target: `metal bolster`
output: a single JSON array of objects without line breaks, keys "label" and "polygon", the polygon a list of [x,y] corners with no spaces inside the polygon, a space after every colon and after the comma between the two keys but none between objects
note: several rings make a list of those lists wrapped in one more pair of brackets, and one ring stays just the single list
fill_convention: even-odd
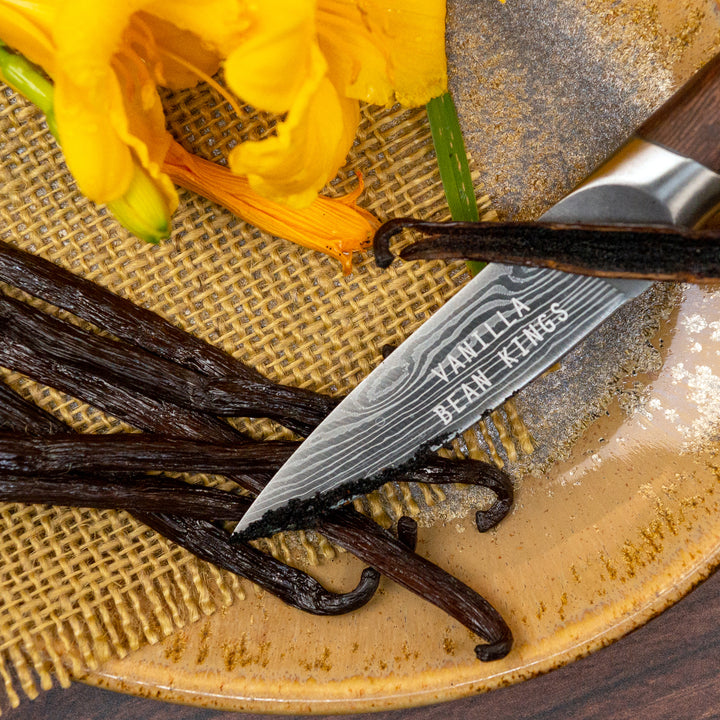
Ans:
[{"label": "metal bolster", "polygon": [[577,190],[582,192],[592,187],[621,186],[627,190],[634,188],[659,202],[666,208],[673,223],[680,226],[698,226],[720,206],[720,175],[697,162],[656,144],[634,136],[606,163],[586,180]]}]

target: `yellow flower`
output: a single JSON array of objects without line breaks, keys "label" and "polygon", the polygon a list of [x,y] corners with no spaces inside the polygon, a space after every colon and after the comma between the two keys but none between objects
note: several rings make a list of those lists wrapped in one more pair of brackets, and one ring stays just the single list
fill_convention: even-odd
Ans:
[{"label": "yellow flower", "polygon": [[[55,72],[51,73],[55,84],[55,110],[60,138],[68,165],[84,194],[98,202],[107,202],[121,196],[129,186],[135,157],[162,190],[172,208],[178,204],[174,185],[160,169],[171,139],[166,129],[164,112],[157,88],[159,78],[172,82],[172,69],[164,65],[158,41],[143,16],[142,10],[152,5],[145,0],[131,0],[121,3],[102,3],[95,0],[74,0],[63,4],[55,20],[53,34],[56,50]],[[171,46],[184,31],[159,19],[158,23],[164,31],[171,27],[176,33],[167,32],[161,37]],[[198,83],[195,75],[190,84]],[[219,58],[215,55],[215,68]]]},{"label": "yellow flower", "polygon": [[446,89],[444,41],[445,0],[276,0],[264,2],[233,0],[130,0],[121,3],[92,0],[0,0],[0,39],[45,69],[55,84],[54,106],[60,140],[70,169],[84,194],[98,202],[112,201],[124,194],[133,176],[135,158],[158,185],[172,208],[177,201],[172,185],[160,170],[170,142],[157,86],[188,87],[210,76],[223,64],[228,85],[241,101],[281,116],[274,135],[260,142],[241,143],[230,155],[231,169],[248,177],[253,188],[272,199],[306,206],[344,163],[360,122],[358,103],[421,105]]},{"label": "yellow flower", "polygon": [[177,184],[216,202],[250,223],[275,235],[295,242],[305,247],[322,252],[340,261],[345,274],[351,271],[352,253],[368,248],[379,223],[372,214],[359,208],[355,202],[363,189],[362,181],[355,192],[338,198],[318,196],[305,208],[293,209],[266,199],[252,190],[246,177],[234,174],[227,168],[189,153],[177,143],[171,143],[163,168]]},{"label": "yellow flower", "polygon": [[[173,87],[197,84],[203,72],[216,72],[223,53],[236,44],[247,23],[237,3],[230,0],[211,0],[207,2],[152,2],[148,0],[130,0],[120,3],[74,0],[65,3],[49,0],[0,0],[0,39],[43,68],[54,82],[54,108],[60,142],[69,168],[83,193],[96,202],[112,202],[124,195],[136,173],[135,165],[137,160],[163,194],[170,210],[178,204],[175,189],[161,168],[170,140],[157,87],[158,82]],[[179,50],[190,58],[189,62],[199,70],[200,76],[172,59]],[[203,40],[189,28],[197,28],[204,33]]]},{"label": "yellow flower", "polygon": [[243,42],[225,60],[225,77],[230,88],[243,100],[260,109],[286,115],[273,136],[258,142],[243,143],[232,151],[229,162],[233,171],[248,176],[252,187],[268,197],[298,206],[308,203],[341,167],[356,135],[359,119],[358,101],[386,105],[398,102],[407,105],[422,105],[446,89],[445,34],[445,0],[276,0],[258,4]]},{"label": "yellow flower", "polygon": [[[241,178],[227,195],[242,197],[243,218],[252,213],[262,227],[278,234],[303,235],[286,223],[270,219],[280,209],[272,203],[259,212],[256,194],[296,207],[312,206],[320,190],[338,173],[355,138],[359,121],[359,102],[419,105],[445,90],[444,18],[445,0],[278,0],[269,3],[243,0],[127,0],[121,3],[73,0],[0,0],[0,39],[44,68],[54,83],[52,110],[66,161],[82,192],[94,201],[117,205],[121,217],[140,219],[125,197],[145,197],[143,188],[153,186],[162,194],[168,213],[177,205],[177,195],[168,172],[172,140],[167,130],[157,86],[187,87],[205,79],[234,103],[238,100],[278,115],[274,132],[262,142],[243,142],[230,153],[230,168]],[[351,200],[347,205],[362,221],[348,233],[356,239],[325,249],[347,265],[351,252],[365,244],[368,219]],[[222,66],[233,97],[210,77]],[[198,188],[198,178],[186,173],[185,183],[193,182],[200,193],[216,198],[209,187]],[[141,202],[157,218],[158,202]],[[305,235],[296,241],[312,245]]]}]

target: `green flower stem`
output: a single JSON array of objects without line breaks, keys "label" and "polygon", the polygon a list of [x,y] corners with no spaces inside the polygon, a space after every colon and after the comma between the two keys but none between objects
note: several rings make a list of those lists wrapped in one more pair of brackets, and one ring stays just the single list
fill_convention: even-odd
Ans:
[{"label": "green flower stem", "polygon": [[[455,105],[449,91],[427,102],[426,107],[441,178],[447,202],[453,220],[475,222],[479,220],[479,213],[462,132],[458,119]],[[466,263],[469,271],[473,276],[484,267],[485,263],[474,261]]]},{"label": "green flower stem", "polygon": [[[146,171],[136,162],[129,188],[122,197],[106,203],[107,207],[120,224],[141,239],[154,244],[168,238],[170,233],[170,215],[165,198]],[[59,142],[54,110],[54,86],[41,69],[31,63],[23,56],[14,52],[0,40],[0,78],[21,93],[44,113],[49,129],[55,138]]]},{"label": "green flower stem", "polygon": [[4,81],[22,94],[45,114],[48,127],[55,138],[58,138],[54,112],[54,88],[52,83],[42,72],[38,67],[31,63],[24,57],[10,50],[5,44],[0,41],[0,73]]}]

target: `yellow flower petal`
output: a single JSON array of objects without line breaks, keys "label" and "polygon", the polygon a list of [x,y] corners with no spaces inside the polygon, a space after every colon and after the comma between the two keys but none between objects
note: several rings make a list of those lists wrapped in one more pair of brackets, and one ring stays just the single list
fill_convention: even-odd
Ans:
[{"label": "yellow flower petal", "polygon": [[329,74],[333,82],[345,95],[373,104],[388,105],[394,101],[394,90],[388,74],[388,57],[369,30],[357,3],[340,0],[321,0],[318,4],[318,40],[329,66]]},{"label": "yellow flower petal", "polygon": [[247,178],[234,174],[224,167],[190,154],[176,143],[172,143],[164,168],[176,183],[225,207],[246,221],[274,235],[297,243],[305,247],[325,253],[341,262],[345,274],[351,271],[352,253],[368,248],[379,223],[372,214],[354,204],[362,189],[362,183],[356,192],[340,198],[317,197],[307,208],[293,209],[264,198],[252,190]]},{"label": "yellow flower petal", "polygon": [[121,83],[122,112],[116,112],[111,115],[112,124],[121,141],[134,151],[135,155],[165,196],[167,204],[174,210],[177,205],[177,194],[171,181],[162,173],[161,168],[171,140],[170,136],[166,129],[163,106],[147,64],[135,53],[128,51],[121,51],[114,56],[112,66],[118,79]]},{"label": "yellow flower petal", "polygon": [[[151,64],[157,83],[167,88],[178,89],[192,87],[198,84],[203,76],[213,76],[220,67],[221,56],[217,50],[210,47],[193,32],[179,28],[170,22],[142,11],[133,17],[135,24],[143,26],[152,39],[155,48],[146,48],[145,59]],[[181,64],[172,58],[180,57],[185,61]]]},{"label": "yellow flower petal", "polygon": [[62,5],[62,11],[58,13],[53,32],[53,37],[57,52],[57,69],[71,78],[76,86],[100,92],[99,87],[107,82],[110,71],[110,62],[113,55],[120,47],[122,37],[134,12],[141,9],[146,0],[126,0],[122,3],[108,2],[97,2],[97,0],[73,0]]},{"label": "yellow flower petal", "polygon": [[248,176],[251,186],[259,193],[279,202],[284,202],[295,207],[306,206],[342,166],[356,133],[359,122],[359,109],[357,101],[340,96],[323,72],[324,64],[319,50],[315,49],[316,60],[314,73],[307,81],[285,121],[278,123],[275,135],[258,142],[245,142],[234,148],[230,155],[230,166],[235,173]]},{"label": "yellow flower petal", "polygon": [[133,172],[133,160],[129,147],[121,139],[110,121],[112,115],[123,112],[123,104],[116,78],[110,72],[103,87],[93,94],[73,83],[63,72],[55,80],[55,114],[60,141],[67,164],[84,195],[96,202],[107,202],[121,196],[129,185]]},{"label": "yellow flower petal", "polygon": [[235,93],[246,102],[268,112],[283,113],[291,108],[313,70],[312,48],[315,43],[315,12],[314,1],[304,0],[274,0],[259,3],[253,22],[241,44],[230,53],[224,64],[226,81]]},{"label": "yellow flower petal", "polygon": [[95,202],[107,202],[118,198],[128,189],[133,173],[133,157],[127,145],[119,136],[112,120],[124,116],[124,105],[118,81],[111,67],[111,58],[120,47],[122,36],[133,12],[141,6],[141,0],[131,0],[121,3],[98,3],[91,0],[74,0],[63,5],[53,29],[53,36],[57,51],[55,81],[55,111],[60,140],[68,166],[83,193]]},{"label": "yellow flower petal", "polygon": [[[225,58],[241,41],[250,23],[251,13],[248,7],[250,3],[239,0],[169,0],[157,0],[143,4],[146,12],[173,24],[179,29],[189,31],[201,40],[206,49],[217,52]],[[269,3],[264,0],[260,0],[259,5],[274,7],[276,3]]]},{"label": "yellow flower petal", "polygon": [[336,173],[351,146],[358,123],[358,100],[385,105],[398,101],[410,107],[423,104],[446,90],[445,31],[445,0],[315,0],[280,0],[262,5],[241,46],[225,61],[225,75],[229,85],[240,98],[261,110],[288,114],[277,126],[275,135],[258,142],[243,143],[230,154],[230,166],[236,173],[247,175],[253,188],[271,198],[298,206],[308,202]]},{"label": "yellow flower petal", "polygon": [[52,9],[44,3],[28,3],[0,2],[0,38],[6,45],[19,52],[32,62],[43,67],[50,74],[54,65],[55,49],[53,45],[49,30],[52,18]]},{"label": "yellow flower petal", "polygon": [[407,106],[419,106],[445,91],[447,84],[445,50],[445,0],[318,0],[318,31],[329,65],[338,76],[339,87],[349,96],[375,104],[387,105],[395,101]]},{"label": "yellow flower petal", "polygon": [[[55,104],[58,132],[68,165],[84,194],[96,202],[110,202],[122,196],[129,188],[136,158],[161,189],[169,206],[177,204],[176,192],[169,180],[159,170],[170,140],[165,129],[165,118],[150,67],[139,54],[138,49],[151,59],[154,49],[152,37],[143,38],[144,28],[134,25],[132,13],[144,4],[142,0],[108,6],[85,0],[76,0],[66,5],[55,30],[58,58]],[[82,11],[82,23],[77,15]]]}]

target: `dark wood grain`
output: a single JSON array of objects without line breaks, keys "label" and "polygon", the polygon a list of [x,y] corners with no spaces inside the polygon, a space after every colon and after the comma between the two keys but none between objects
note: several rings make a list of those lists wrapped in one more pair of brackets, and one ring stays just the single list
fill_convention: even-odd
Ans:
[{"label": "dark wood grain", "polygon": [[720,172],[720,90],[720,56],[716,56],[713,60],[701,69],[679,92],[674,95],[649,118],[640,128],[638,132],[640,136],[697,161],[716,172]]},{"label": "dark wood grain", "polygon": [[[643,627],[611,646],[547,675],[488,694],[434,706],[389,712],[352,716],[357,720],[458,720],[468,718],[491,718],[499,720],[587,720],[599,718],[657,720],[697,720],[717,717],[720,709],[720,574],[715,574],[679,603]],[[52,690],[16,709],[4,711],[3,717],[13,720],[207,720],[260,720],[268,715],[232,713],[181,706],[117,694],[77,683],[67,690]]]}]

